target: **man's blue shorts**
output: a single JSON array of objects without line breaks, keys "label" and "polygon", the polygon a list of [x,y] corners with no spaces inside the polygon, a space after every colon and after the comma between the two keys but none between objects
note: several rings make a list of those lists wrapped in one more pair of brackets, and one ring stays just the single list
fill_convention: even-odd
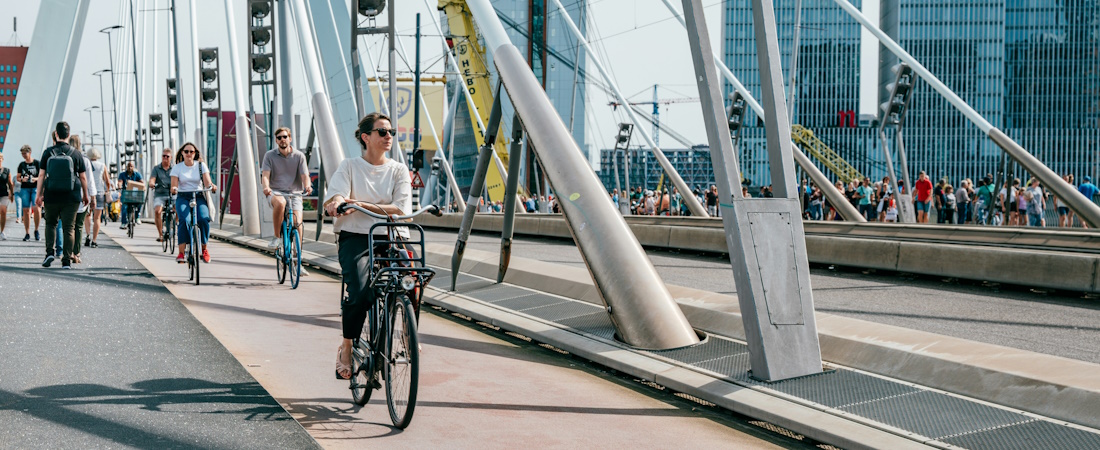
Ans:
[{"label": "man's blue shorts", "polygon": [[930,209],[930,201],[928,201],[922,202],[918,201],[915,203],[916,207],[916,211],[919,212],[928,212]]}]

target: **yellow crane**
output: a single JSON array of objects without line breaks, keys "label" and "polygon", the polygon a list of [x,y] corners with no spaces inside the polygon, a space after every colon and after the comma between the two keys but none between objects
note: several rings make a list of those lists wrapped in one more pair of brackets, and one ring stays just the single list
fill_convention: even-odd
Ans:
[{"label": "yellow crane", "polygon": [[[461,71],[462,80],[474,103],[468,105],[471,118],[480,116],[482,123],[487,123],[494,99],[490,79],[489,69],[485,64],[485,50],[479,43],[471,14],[464,0],[439,0],[437,7],[447,15],[456,61]],[[503,200],[505,191],[503,176],[495,164],[490,164],[485,183],[491,201]],[[494,145],[495,152],[506,168],[508,164],[507,141],[503,133],[498,133],[498,137]],[[484,145],[484,135],[474,119],[472,122],[478,147]]]},{"label": "yellow crane", "polygon": [[846,184],[853,180],[862,180],[864,177],[855,167],[850,164],[826,144],[814,135],[812,131],[798,124],[792,124],[791,129],[791,136],[793,140],[814,157],[820,161],[834,173],[837,175],[838,179]]}]

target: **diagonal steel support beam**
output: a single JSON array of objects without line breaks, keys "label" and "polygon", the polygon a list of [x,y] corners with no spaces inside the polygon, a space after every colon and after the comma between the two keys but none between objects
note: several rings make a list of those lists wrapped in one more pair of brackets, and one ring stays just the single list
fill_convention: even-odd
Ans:
[{"label": "diagonal steel support beam", "polygon": [[606,191],[597,178],[519,50],[510,42],[489,0],[466,0],[481,30],[505,88],[528,135],[529,142],[557,193],[561,210],[620,338],[628,344],[641,348],[666,349],[689,346],[698,343],[699,339],[621,215],[608,200]]},{"label": "diagonal steel support beam", "polygon": [[451,264],[452,275],[451,280],[451,291],[455,290],[457,280],[460,273],[460,267],[467,241],[473,225],[474,217],[480,204],[482,193],[484,189],[486,177],[494,150],[493,146],[496,140],[496,135],[501,121],[502,109],[501,101],[502,89],[498,83],[488,123],[489,131],[485,136],[484,143],[479,151],[479,155],[467,202],[467,206],[460,226]]}]

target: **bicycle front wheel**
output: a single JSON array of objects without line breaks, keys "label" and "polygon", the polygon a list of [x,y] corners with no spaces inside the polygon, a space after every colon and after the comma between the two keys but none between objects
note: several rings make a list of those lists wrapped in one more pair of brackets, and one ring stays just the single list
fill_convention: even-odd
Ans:
[{"label": "bicycle front wheel", "polygon": [[158,229],[159,236],[162,242],[162,251],[166,253],[170,253],[171,249],[171,243],[170,243],[168,230],[170,227],[170,216],[167,212],[163,212],[161,218],[161,223],[164,229]]},{"label": "bicycle front wheel", "polygon": [[201,250],[201,231],[196,223],[192,223],[191,239],[192,257],[194,261],[193,270],[194,280],[196,285],[200,285],[200,267],[202,251]]},{"label": "bicycle front wheel", "polygon": [[418,385],[419,353],[417,333],[413,307],[404,295],[390,294],[395,296],[392,302],[389,317],[390,323],[386,349],[387,356],[385,370],[387,403],[391,420],[395,427],[405,429],[411,422],[415,408]]},{"label": "bicycle front wheel", "polygon": [[286,249],[284,248],[276,248],[275,255],[277,278],[279,284],[283,284],[286,279],[287,272]]},{"label": "bicycle front wheel", "polygon": [[300,237],[296,228],[291,228],[290,235],[288,240],[289,244],[289,248],[284,251],[287,253],[288,268],[292,289],[297,289],[300,280],[301,270],[301,260]]},{"label": "bicycle front wheel", "polygon": [[128,238],[133,238],[136,219],[136,214],[135,207],[131,206],[128,211],[127,234]]}]

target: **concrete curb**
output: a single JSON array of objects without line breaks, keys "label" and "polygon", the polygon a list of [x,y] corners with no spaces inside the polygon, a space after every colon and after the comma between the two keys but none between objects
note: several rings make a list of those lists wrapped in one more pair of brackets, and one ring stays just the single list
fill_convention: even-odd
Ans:
[{"label": "concrete curb", "polygon": [[[1094,428],[1100,428],[1100,376],[1100,365],[1047,355],[821,313],[816,313],[823,358],[830,362]],[[589,273],[583,268],[562,266],[513,256],[505,282],[598,305],[603,304],[594,287]],[[670,285],[669,289],[694,327],[708,332],[743,340],[744,332],[736,297]],[[461,268],[463,272],[491,279],[496,279],[499,254],[467,249]],[[308,241],[303,257],[309,263],[336,274],[340,271],[333,244]],[[451,247],[430,243],[426,249],[428,264],[449,268]],[[266,251],[266,240],[239,236],[232,231],[212,230],[212,236]],[[613,361],[596,361],[628,373],[637,374]],[[515,331],[514,324],[501,321],[502,327]],[[455,301],[454,308],[473,308]],[[549,325],[527,331],[540,331]]]}]

